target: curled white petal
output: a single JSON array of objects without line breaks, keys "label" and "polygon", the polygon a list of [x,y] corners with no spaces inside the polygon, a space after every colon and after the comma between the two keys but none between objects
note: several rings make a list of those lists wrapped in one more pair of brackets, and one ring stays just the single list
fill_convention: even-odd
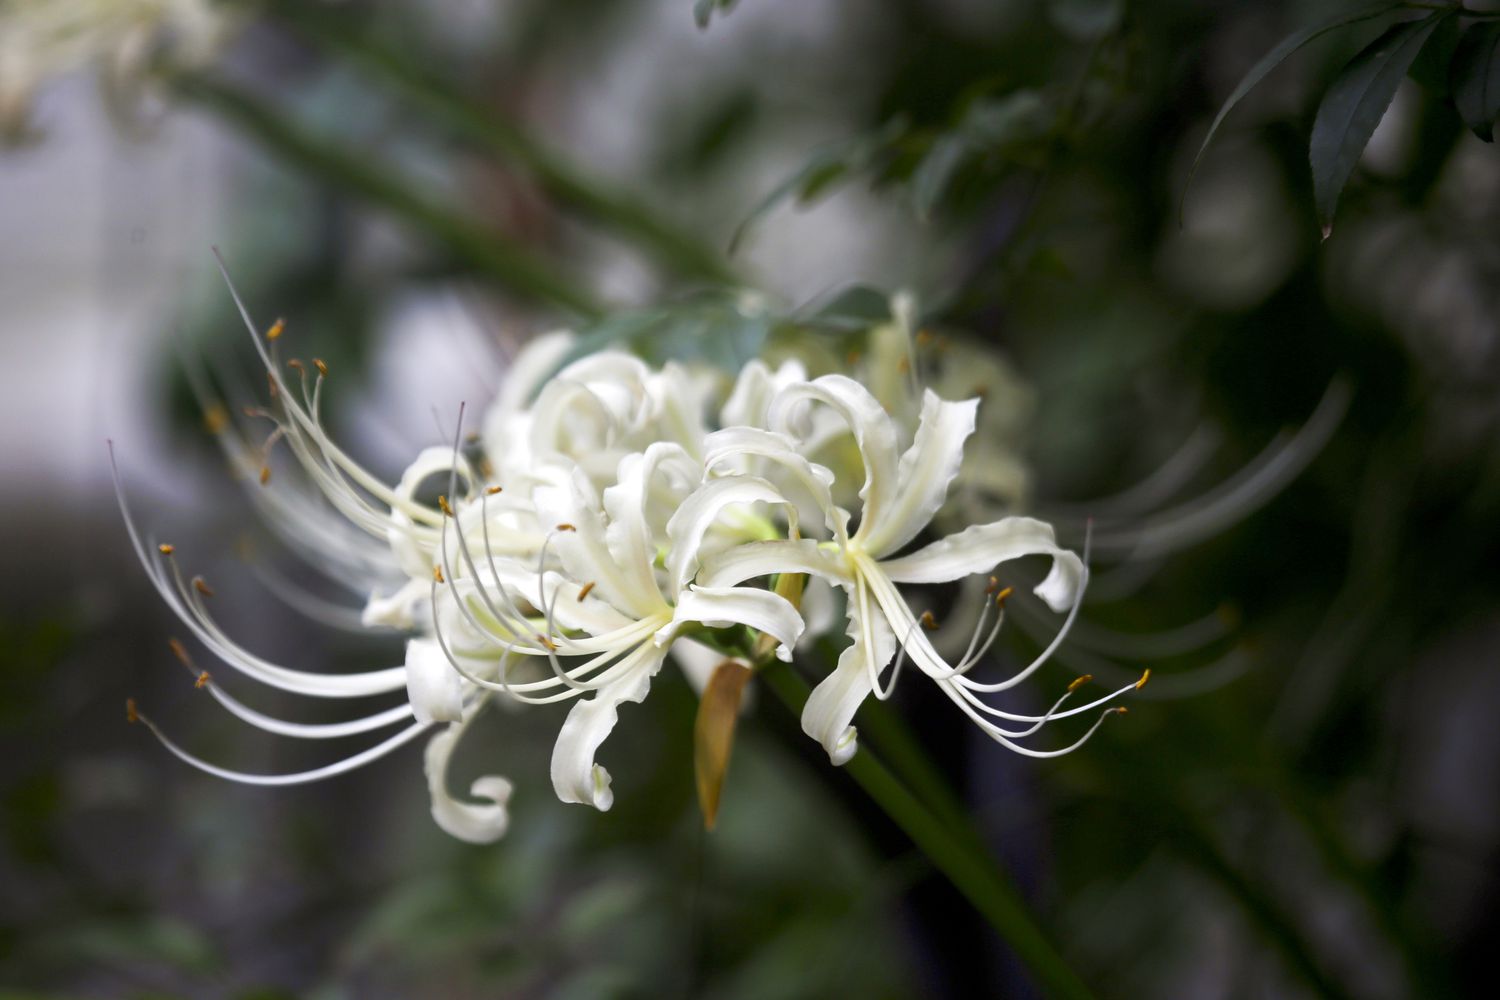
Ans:
[{"label": "curled white petal", "polygon": [[1066,611],[1075,602],[1084,574],[1083,561],[1075,554],[1058,546],[1052,526],[1032,518],[1012,517],[986,524],[973,526],[934,542],[906,556],[882,561],[880,565],[886,576],[898,583],[941,583],[988,571],[1001,562],[1038,554],[1053,557],[1052,569],[1035,591],[1054,611]]},{"label": "curled white petal", "polygon": [[965,442],[974,431],[978,399],[948,403],[929,390],[925,394],[918,428],[912,445],[901,457],[898,472],[899,492],[879,522],[870,524],[865,539],[866,548],[876,557],[899,549],[922,531],[943,504],[950,484],[958,474],[963,461]]},{"label": "curled white petal", "polygon": [[821,743],[835,766],[841,766],[853,757],[857,749],[857,729],[851,723],[856,711],[871,692],[871,679],[895,656],[896,639],[880,610],[871,606],[868,618],[860,615],[857,602],[850,599],[848,633],[852,642],[842,653],[834,670],[814,688],[803,710],[800,722],[805,733]]},{"label": "curled white petal", "polygon": [[465,728],[463,724],[456,724],[436,733],[426,747],[424,761],[433,817],[438,826],[450,835],[470,843],[483,844],[495,842],[505,835],[509,822],[507,804],[513,789],[512,783],[504,777],[493,775],[482,776],[471,784],[470,793],[474,798],[488,800],[484,803],[461,801],[453,797],[447,789],[447,766],[452,753]]},{"label": "curled white petal", "polygon": [[795,646],[803,631],[804,623],[796,608],[783,597],[766,590],[739,587],[711,588],[694,586],[680,595],[672,622],[657,633],[656,641],[662,645],[669,643],[683,624],[700,623],[709,627],[723,627],[739,623],[771,636],[778,641],[776,655],[784,661],[790,661]]},{"label": "curled white petal", "polygon": [[613,804],[610,773],[595,761],[598,749],[618,722],[618,707],[622,702],[641,702],[648,693],[651,680],[662,664],[667,650],[647,644],[631,655],[634,662],[618,679],[602,687],[591,697],[576,701],[559,733],[551,762],[551,776],[558,799],[564,802],[587,804],[606,812]]},{"label": "curled white petal", "polygon": [[868,530],[867,525],[878,524],[895,497],[898,485],[898,464],[896,431],[893,421],[875,397],[860,384],[842,375],[825,375],[811,382],[794,384],[782,391],[773,402],[767,417],[772,430],[788,431],[798,405],[811,401],[823,403],[840,415],[853,434],[864,464],[865,480],[859,494],[863,504],[860,538]]},{"label": "curled white petal", "polygon": [[726,508],[759,502],[785,504],[785,499],[768,481],[751,476],[733,476],[709,481],[686,498],[666,525],[670,546],[665,565],[676,590],[685,587],[699,569],[699,549],[710,526]]},{"label": "curled white petal", "polygon": [[816,575],[835,582],[846,582],[850,579],[848,567],[839,555],[807,539],[793,540],[770,540],[750,542],[715,553],[705,558],[698,579],[702,585],[710,587],[732,586],[753,578],[784,573],[804,573]]}]

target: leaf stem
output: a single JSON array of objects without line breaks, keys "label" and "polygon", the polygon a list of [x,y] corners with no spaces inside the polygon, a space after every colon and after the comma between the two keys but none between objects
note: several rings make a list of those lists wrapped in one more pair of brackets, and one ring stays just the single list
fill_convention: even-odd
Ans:
[{"label": "leaf stem", "polygon": [[[967,899],[1022,960],[1050,996],[1070,1000],[1086,1000],[1094,995],[1073,971],[1032,916],[1020,894],[977,843],[977,837],[966,834],[967,820],[959,824],[938,816],[876,757],[869,745],[864,745],[843,768]],[[794,713],[799,713],[811,690],[805,681],[792,668],[778,663],[760,674],[774,694]]]},{"label": "leaf stem", "polygon": [[173,79],[174,90],[182,99],[208,110],[286,162],[360,196],[433,239],[510,292],[590,318],[602,313],[598,302],[553,265],[513,239],[477,225],[417,193],[417,185],[377,166],[372,159],[324,140],[253,95],[229,83],[201,75],[182,75]]}]

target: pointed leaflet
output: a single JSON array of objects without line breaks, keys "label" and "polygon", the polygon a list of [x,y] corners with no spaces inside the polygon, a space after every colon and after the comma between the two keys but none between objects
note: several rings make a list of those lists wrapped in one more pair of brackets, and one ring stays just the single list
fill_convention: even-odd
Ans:
[{"label": "pointed leaflet", "polygon": [[1389,15],[1403,9],[1403,4],[1383,2],[1357,8],[1296,32],[1284,39],[1251,68],[1218,111],[1194,158],[1182,195],[1183,203],[1206,150],[1229,112],[1277,66],[1300,48],[1327,32],[1356,23]]},{"label": "pointed leaflet", "polygon": [[1467,126],[1484,142],[1493,142],[1493,127],[1500,114],[1500,21],[1474,23],[1462,36],[1450,67],[1450,81],[1456,107]]},{"label": "pointed leaflet", "polygon": [[1333,215],[1340,195],[1364,149],[1416,57],[1446,13],[1394,25],[1352,59],[1324,95],[1312,128],[1309,155],[1313,178],[1315,203],[1325,238],[1331,233]]}]

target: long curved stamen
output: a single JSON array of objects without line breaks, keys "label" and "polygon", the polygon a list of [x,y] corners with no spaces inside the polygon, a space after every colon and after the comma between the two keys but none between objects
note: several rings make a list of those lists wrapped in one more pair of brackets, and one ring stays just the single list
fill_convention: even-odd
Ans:
[{"label": "long curved stamen", "polygon": [[141,711],[132,700],[127,703],[128,718],[143,724],[168,751],[186,763],[203,772],[237,783],[261,786],[286,786],[310,783],[341,775],[387,755],[405,745],[430,728],[431,724],[419,722],[371,747],[331,764],[305,771],[278,775],[265,775],[236,771],[212,764],[188,752],[164,734],[159,727]]},{"label": "long curved stamen", "polygon": [[990,592],[986,590],[986,610],[991,602],[996,606],[996,619],[982,645],[976,650],[973,645],[980,635],[978,627],[970,643],[970,651],[955,666],[960,674],[966,673],[982,660],[992,647],[1001,633],[1006,617],[1006,602],[1013,590],[1009,586],[994,593],[992,602],[990,598]]},{"label": "long curved stamen", "polygon": [[980,700],[977,695],[956,684],[953,690],[977,711],[991,717],[1011,722],[1033,722],[1068,718],[1105,705],[1143,687],[1150,675],[1149,668],[1138,679],[1131,681],[1118,689],[1081,706],[1064,711],[1055,710],[1047,716],[1041,716],[1013,713],[995,708]]},{"label": "long curved stamen", "polygon": [[[296,670],[272,663],[249,653],[229,638],[200,604],[195,608],[191,594],[173,560],[169,559],[176,582],[175,587],[151,557],[131,514],[111,442],[109,452],[116,496],[133,550],[151,582],[167,605],[194,634],[223,661],[262,682],[281,689],[317,697],[352,697],[397,691],[405,685],[404,666],[356,674],[329,675]],[[171,556],[170,548],[163,555]]]},{"label": "long curved stamen", "polygon": [[1106,708],[1091,727],[1074,743],[1064,748],[1048,751],[1035,750],[1021,745],[1005,734],[1001,729],[982,717],[963,699],[955,696],[955,685],[948,681],[941,681],[940,686],[969,718],[976,723],[985,734],[998,743],[1021,755],[1041,759],[1053,758],[1065,755],[1078,749],[1090,740],[1108,716],[1126,713],[1126,709],[1122,707]]},{"label": "long curved stamen", "polygon": [[436,527],[437,519],[430,510],[404,501],[387,485],[371,475],[332,442],[322,430],[321,425],[291,399],[273,352],[268,350],[230,276],[225,263],[217,248],[213,248],[214,255],[236,307],[274,386],[277,390],[299,431],[312,439],[324,455],[362,488],[392,508],[401,510],[414,520]]},{"label": "long curved stamen", "polygon": [[1090,579],[1090,564],[1093,535],[1091,521],[1086,528],[1082,556],[1082,574],[1072,607],[1050,643],[1025,668],[1003,681],[988,683],[978,682],[966,676],[955,677],[956,682],[972,691],[993,693],[1010,689],[1025,681],[1050,660],[1062,645],[1076,622],[1087,593]]},{"label": "long curved stamen", "polygon": [[290,722],[272,717],[251,708],[229,694],[213,681],[209,673],[198,668],[184,645],[175,638],[168,642],[175,658],[194,678],[195,687],[206,690],[229,712],[258,729],[277,735],[306,739],[329,739],[357,735],[385,727],[412,718],[410,704],[404,704],[361,718],[335,723],[314,724]]}]

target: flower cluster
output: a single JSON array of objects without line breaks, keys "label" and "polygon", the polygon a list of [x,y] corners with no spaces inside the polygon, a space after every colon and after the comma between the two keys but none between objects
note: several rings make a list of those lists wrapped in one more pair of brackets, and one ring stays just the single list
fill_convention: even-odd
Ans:
[{"label": "flower cluster", "polygon": [[31,107],[36,93],[55,79],[92,65],[97,67],[112,109],[125,111],[134,103],[157,61],[176,67],[196,67],[206,62],[219,50],[233,19],[221,4],[203,0],[0,0],[0,125],[0,138],[15,141],[29,136]]},{"label": "flower cluster", "polygon": [[[279,776],[244,775],[203,762],[172,742],[131,706],[175,754],[213,774],[263,785],[308,781],[349,770],[434,729],[425,760],[436,822],[456,837],[484,843],[504,834],[511,783],[493,775],[474,783],[470,800],[449,795],[446,764],[461,734],[487,702],[572,703],[557,737],[550,772],[559,799],[609,809],[613,800],[610,772],[596,759],[624,704],[643,700],[671,654],[686,665],[732,658],[753,667],[786,660],[813,634],[843,631],[849,643],[808,699],[800,724],[837,766],[857,752],[856,710],[867,697],[888,698],[908,660],[987,736],[1022,755],[1055,756],[1080,746],[1114,709],[1105,708],[1069,747],[1040,751],[1021,742],[1052,721],[1095,711],[1144,682],[1144,677],[1077,707],[1065,707],[1082,677],[1043,715],[1006,710],[989,697],[1024,683],[1050,658],[1077,612],[1088,574],[1083,558],[1059,546],[1048,523],[1013,515],[940,532],[933,525],[961,471],[981,400],[948,400],[905,379],[910,405],[881,402],[869,387],[841,373],[811,377],[800,360],[751,361],[734,378],[674,362],[656,369],[622,350],[579,355],[576,339],[563,332],[536,339],[516,359],[478,433],[463,437],[461,410],[452,444],[423,450],[394,486],[380,481],[329,439],[319,413],[326,365],[279,358],[281,323],[264,335],[243,315],[269,374],[272,405],[250,410],[273,425],[263,446],[233,432],[221,407],[209,414],[233,462],[246,471],[269,524],[332,576],[369,595],[360,624],[409,632],[404,664],[357,674],[323,674],[267,662],[231,639],[210,613],[205,582],[184,575],[170,545],[151,546],[120,496],[131,537],[156,588],[202,644],[231,667],[266,685],[318,699],[405,693],[403,702],[365,718],[317,726],[272,718],[241,702],[194,666],[200,684],[237,716],[269,732],[301,738],[342,737],[408,725],[358,754],[318,770]],[[1065,621],[1042,655],[1008,678],[982,681],[971,675],[1000,635],[1010,590],[989,575],[997,566],[1033,555],[1050,566],[1034,593]],[[982,608],[958,645],[934,644],[937,616],[913,610],[904,588],[977,578]],[[302,475],[271,477],[266,454],[284,441]]]}]

